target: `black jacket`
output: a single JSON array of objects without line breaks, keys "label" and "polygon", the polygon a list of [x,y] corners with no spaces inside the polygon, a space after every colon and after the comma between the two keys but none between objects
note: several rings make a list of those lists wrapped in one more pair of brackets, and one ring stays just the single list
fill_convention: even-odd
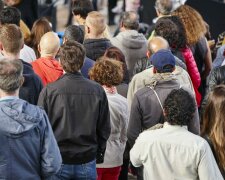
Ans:
[{"label": "black jacket", "polygon": [[56,81],[47,85],[40,94],[38,105],[43,106],[47,113],[55,135],[63,159],[63,163],[68,164],[81,164],[89,162],[93,160],[97,157],[97,163],[101,154],[102,159],[106,148],[106,142],[110,134],[110,123],[108,103],[106,95],[102,87],[97,83],[85,78],[79,73],[67,73]]},{"label": "black jacket", "polygon": [[24,82],[21,88],[20,87],[19,96],[20,98],[32,104],[37,105],[39,95],[43,87],[42,82],[38,75],[35,74],[33,70],[32,65],[22,60],[21,60],[23,64],[23,72]]},{"label": "black jacket", "polygon": [[112,46],[111,42],[109,42],[111,41],[105,38],[101,38],[103,39],[86,39],[83,44],[84,44],[84,46],[86,50],[86,56],[91,59],[95,61],[100,57],[103,56],[106,50],[107,49]]}]

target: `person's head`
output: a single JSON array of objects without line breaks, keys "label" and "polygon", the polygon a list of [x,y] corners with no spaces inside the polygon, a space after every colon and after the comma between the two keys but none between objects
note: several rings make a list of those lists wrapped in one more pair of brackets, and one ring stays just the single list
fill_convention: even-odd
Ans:
[{"label": "person's head", "polygon": [[46,18],[43,17],[35,21],[32,27],[31,32],[31,33],[28,45],[32,47],[34,50],[37,57],[38,59],[40,56],[40,54],[38,50],[38,46],[40,42],[42,36],[46,33],[52,31],[52,29],[50,23]]},{"label": "person's head", "polygon": [[173,54],[172,54],[170,50],[162,49],[160,50],[159,50],[151,56],[150,61],[152,64],[154,68],[153,67],[153,72],[156,73],[172,73],[175,69],[175,58]]},{"label": "person's head", "polygon": [[138,30],[139,28],[139,16],[136,12],[130,11],[129,12],[125,12],[122,14],[121,21],[121,31],[130,30]]},{"label": "person's head", "polygon": [[203,123],[201,131],[201,133],[203,136],[207,135],[210,139],[216,152],[215,156],[218,161],[218,164],[221,169],[225,169],[225,150],[224,152],[225,144],[225,140],[224,142],[225,134],[225,129],[224,131],[225,123],[225,113],[224,115],[225,109],[225,85],[217,85],[213,90],[213,91],[209,93],[207,104],[204,111],[203,119]]},{"label": "person's head", "polygon": [[181,88],[180,89],[176,89],[172,90],[170,94],[167,97],[164,103],[164,107],[163,105],[164,111],[165,121],[169,123],[171,125],[177,125],[184,126],[188,125],[191,119],[193,118],[196,107],[195,100],[192,95],[188,92]]},{"label": "person's head", "polygon": [[169,15],[171,12],[173,8],[173,1],[171,0],[156,0],[155,4],[155,8],[158,16],[160,16]]},{"label": "person's head", "polygon": [[0,49],[3,54],[5,57],[10,56],[15,56],[15,57],[19,56],[20,50],[23,48],[24,42],[22,33],[19,27],[13,24],[8,24],[0,26]]},{"label": "person's head", "polygon": [[8,6],[15,6],[21,3],[22,0],[4,0],[5,4]]},{"label": "person's head", "polygon": [[0,98],[2,98],[4,96],[10,95],[14,95],[19,92],[18,91],[20,87],[23,83],[23,66],[21,61],[17,59],[1,59],[0,62]]},{"label": "person's head", "polygon": [[189,45],[193,45],[197,43],[201,37],[203,37],[207,31],[206,28],[204,21],[202,17],[196,10],[191,7],[187,5],[182,5],[171,14],[177,16],[181,19],[181,20],[184,26],[187,38],[187,42]]},{"label": "person's head", "polygon": [[2,25],[7,24],[14,24],[18,26],[20,26],[21,14],[21,13],[17,8],[13,7],[8,7],[4,8],[1,12],[0,10],[0,22]]},{"label": "person's head", "polygon": [[79,43],[75,41],[66,41],[61,47],[59,53],[60,59],[60,63],[65,72],[70,73],[74,73],[80,71],[81,67],[82,68],[85,57],[85,50],[82,44]]},{"label": "person's head", "polygon": [[63,41],[65,43],[67,41],[76,41],[80,43],[81,44],[83,44],[84,38],[84,32],[81,28],[80,26],[72,25],[69,26],[65,29]]},{"label": "person's head", "polygon": [[117,61],[113,61],[105,57],[102,57],[102,59],[95,63],[95,64],[91,69],[89,72],[90,79],[95,81],[102,85],[104,85],[108,87],[116,86],[120,84],[122,82],[123,76],[123,72],[122,68],[121,63]]},{"label": "person's head", "polygon": [[158,36],[160,36],[167,40],[171,49],[177,49],[185,47],[187,43],[186,39],[186,35],[182,24],[178,17],[172,16],[170,17],[163,17],[158,20],[155,26],[155,34]]},{"label": "person's head", "polygon": [[106,24],[104,16],[99,12],[95,11],[93,11],[89,13],[86,19],[85,28],[86,37],[89,38],[102,38],[104,36],[104,32],[106,28]]},{"label": "person's head", "polygon": [[58,35],[53,32],[47,32],[47,33],[43,35],[40,41],[39,47],[39,51],[41,55],[41,57],[55,57],[60,47],[60,41]]},{"label": "person's head", "polygon": [[149,57],[158,51],[162,49],[166,49],[169,50],[169,45],[167,41],[168,40],[166,40],[162,37],[158,36],[154,36],[153,38],[148,41],[148,49],[147,56]]},{"label": "person's head", "polygon": [[90,12],[94,11],[94,8],[92,2],[89,0],[72,0],[72,12],[75,17],[75,18],[81,26],[82,24],[83,26],[83,23]]},{"label": "person's head", "polygon": [[119,48],[115,47],[109,47],[105,52],[104,57],[110,58],[110,60],[113,60],[120,61],[122,64],[124,77],[123,75],[123,81],[127,83],[129,83],[129,76],[126,63],[124,54],[122,52]]}]

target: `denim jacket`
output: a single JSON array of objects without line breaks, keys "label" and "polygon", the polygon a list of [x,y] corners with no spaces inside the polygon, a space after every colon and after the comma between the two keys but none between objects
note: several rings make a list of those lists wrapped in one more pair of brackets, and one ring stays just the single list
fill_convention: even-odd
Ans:
[{"label": "denim jacket", "polygon": [[36,106],[30,104],[23,100],[16,98],[8,97],[0,100],[0,179],[9,180],[13,179],[22,180],[31,180],[47,179],[53,175],[57,173],[60,168],[61,162],[61,156],[48,119],[44,111],[40,108]]}]

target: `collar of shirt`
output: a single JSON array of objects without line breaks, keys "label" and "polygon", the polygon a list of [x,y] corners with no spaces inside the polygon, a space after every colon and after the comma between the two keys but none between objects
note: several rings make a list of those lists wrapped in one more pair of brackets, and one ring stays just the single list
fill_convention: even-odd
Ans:
[{"label": "collar of shirt", "polygon": [[187,130],[188,129],[187,126],[173,125],[171,125],[167,122],[165,122],[163,126],[163,128],[172,129],[182,128]]},{"label": "collar of shirt", "polygon": [[6,96],[1,98],[0,97],[0,102],[5,101],[14,100],[15,99],[19,99],[19,97],[15,96]]}]

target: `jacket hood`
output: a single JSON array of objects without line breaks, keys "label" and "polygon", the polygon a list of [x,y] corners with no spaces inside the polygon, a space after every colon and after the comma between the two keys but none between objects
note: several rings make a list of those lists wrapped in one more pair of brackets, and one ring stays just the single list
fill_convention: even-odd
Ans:
[{"label": "jacket hood", "polygon": [[43,118],[43,113],[41,112],[42,110],[38,107],[30,104],[20,99],[14,99],[10,100],[11,99],[7,100],[0,101],[0,122],[1,120],[0,126],[0,130],[4,132],[9,135],[18,135],[28,131],[36,127]]},{"label": "jacket hood", "polygon": [[130,49],[141,49],[145,43],[146,45],[147,43],[147,41],[144,35],[134,30],[127,30],[123,32],[120,32],[116,38],[120,41],[122,41],[123,46],[124,46]]}]

